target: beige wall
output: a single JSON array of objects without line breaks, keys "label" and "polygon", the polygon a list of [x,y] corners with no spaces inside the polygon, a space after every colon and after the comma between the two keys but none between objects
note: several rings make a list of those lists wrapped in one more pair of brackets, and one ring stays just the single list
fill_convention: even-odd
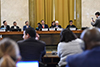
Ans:
[{"label": "beige wall", "polygon": [[4,19],[5,20],[6,20],[9,25],[12,26],[13,21],[16,21],[18,25],[22,28],[23,26],[25,21],[28,20],[29,22],[29,13],[28,0],[1,0],[1,25]]},{"label": "beige wall", "polygon": [[93,27],[91,25],[91,18],[94,17],[92,18],[96,19],[95,16],[95,12],[98,11],[100,12],[100,0],[82,0],[82,27],[87,27],[85,26],[89,27]]},{"label": "beige wall", "polygon": [[[17,21],[18,25],[22,28],[24,24],[25,21],[28,20],[29,20],[29,3],[28,5],[29,1],[28,3],[29,0],[1,0],[1,23],[2,25],[3,20],[7,20],[8,23],[11,27],[12,25],[12,23],[13,21]],[[82,0],[82,27],[87,27],[85,26],[89,27],[93,27],[91,25],[91,18],[92,16],[95,20],[95,15],[94,15],[96,11],[99,11],[100,13],[100,6],[99,8],[100,4],[99,5],[100,1],[100,0]]]}]

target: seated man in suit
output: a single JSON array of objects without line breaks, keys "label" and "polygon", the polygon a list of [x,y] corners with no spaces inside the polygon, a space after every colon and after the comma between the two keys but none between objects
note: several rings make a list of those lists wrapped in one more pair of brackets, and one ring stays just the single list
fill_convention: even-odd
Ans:
[{"label": "seated man in suit", "polygon": [[95,15],[97,19],[94,21],[92,17],[92,20],[91,25],[95,27],[96,27],[100,28],[100,13],[98,12],[96,12]]},{"label": "seated man in suit", "polygon": [[55,28],[62,28],[61,25],[60,26],[58,21],[55,21]]},{"label": "seated man in suit", "polygon": [[3,21],[4,26],[3,24],[1,27],[1,29],[5,29],[6,31],[10,31],[10,26],[6,24],[8,23],[5,21]]},{"label": "seated man in suit", "polygon": [[21,31],[21,28],[20,30],[19,25],[18,27],[16,21],[14,21],[13,24],[12,28],[11,26],[11,31]]},{"label": "seated man in suit", "polygon": [[39,29],[44,28],[48,28],[48,25],[44,23],[46,22],[43,20],[41,20],[41,26],[40,24]]},{"label": "seated man in suit", "polygon": [[23,26],[23,32],[26,28],[30,28],[32,26],[29,26],[29,22],[27,20],[25,23],[25,26]]},{"label": "seated man in suit", "polygon": [[73,25],[73,21],[71,20],[70,19],[69,24],[66,28],[77,28],[75,27],[77,26]]},{"label": "seated man in suit", "polygon": [[85,51],[79,54],[73,55],[67,57],[67,66],[65,67],[100,67],[100,31],[99,33],[98,29],[94,28],[92,29],[88,29],[82,32],[84,33],[80,34],[82,35],[82,38],[84,42],[83,43],[82,45],[81,43],[82,49],[86,50]]},{"label": "seated man in suit", "polygon": [[34,39],[36,38],[36,33],[34,29],[32,28],[27,28],[25,31],[23,36],[24,40],[20,41],[17,42],[20,50],[20,53],[22,57],[22,61],[32,61],[36,60],[37,61],[41,61],[41,58],[45,55],[46,51],[45,47],[45,43],[39,40]]}]

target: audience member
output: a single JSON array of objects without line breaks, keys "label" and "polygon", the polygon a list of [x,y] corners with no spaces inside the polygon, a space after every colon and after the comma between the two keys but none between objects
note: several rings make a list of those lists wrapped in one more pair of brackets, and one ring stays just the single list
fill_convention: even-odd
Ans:
[{"label": "audience member", "polygon": [[34,29],[32,28],[27,28],[25,31],[23,36],[24,40],[20,41],[18,41],[18,44],[22,58],[23,61],[35,61],[33,60],[41,61],[41,58],[45,55],[46,51],[45,47],[45,43],[41,41],[35,39],[36,35],[36,33]]},{"label": "audience member", "polygon": [[55,28],[62,28],[61,25],[60,26],[58,21],[55,21],[56,25],[55,24]]},{"label": "audience member", "polygon": [[3,21],[4,26],[3,24],[1,27],[1,29],[5,29],[6,31],[10,31],[10,26],[6,24],[8,23],[5,21]]},{"label": "audience member", "polygon": [[54,20],[51,24],[50,28],[55,28],[55,22]]},{"label": "audience member", "polygon": [[37,31],[41,30],[39,28],[41,25],[42,24],[38,23],[36,29]]},{"label": "audience member", "polygon": [[21,28],[20,30],[19,25],[18,27],[16,21],[14,21],[13,24],[12,28],[11,26],[11,31],[21,31]]},{"label": "audience member", "polygon": [[88,29],[84,31],[83,31],[82,35],[81,39],[82,38],[84,42],[82,42],[84,43],[80,45],[84,46],[81,48],[85,50],[84,51],[83,53],[70,56],[69,55],[67,59],[67,63],[68,63],[66,67],[100,67],[100,31],[99,33],[98,29],[94,28],[92,29]]},{"label": "audience member", "polygon": [[73,25],[73,21],[71,20],[70,19],[69,24],[66,28],[77,28],[75,27],[77,26]]},{"label": "audience member", "polygon": [[0,67],[16,67],[16,62],[20,60],[21,58],[19,54],[19,51],[18,46],[13,40],[6,38],[0,41]]},{"label": "audience member", "polygon": [[67,63],[66,60],[67,56],[78,53],[82,52],[82,50],[80,46],[80,44],[82,41],[82,40],[77,38],[73,32],[68,29],[64,29],[60,34],[60,43],[58,45],[57,51],[58,55],[60,58],[60,60],[58,64],[60,67],[65,67]]},{"label": "audience member", "polygon": [[29,22],[27,20],[25,23],[25,26],[23,26],[23,32],[26,28],[30,28],[32,26],[29,26]]},{"label": "audience member", "polygon": [[96,27],[100,28],[100,13],[98,12],[96,12],[95,15],[97,19],[96,20],[95,22],[93,19],[92,17],[92,20],[91,25]]},{"label": "audience member", "polygon": [[40,24],[39,29],[42,28],[48,28],[48,25],[44,23],[46,22],[43,20],[41,20],[41,26]]}]

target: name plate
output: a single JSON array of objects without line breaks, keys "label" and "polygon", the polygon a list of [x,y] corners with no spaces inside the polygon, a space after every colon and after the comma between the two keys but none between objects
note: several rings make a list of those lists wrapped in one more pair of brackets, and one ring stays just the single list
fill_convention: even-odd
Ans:
[{"label": "name plate", "polygon": [[62,28],[57,28],[57,31],[62,31],[64,29]]},{"label": "name plate", "polygon": [[76,28],[70,28],[70,30],[76,30]]},{"label": "name plate", "polygon": [[55,28],[49,28],[49,31],[55,31]]},{"label": "name plate", "polygon": [[42,28],[42,31],[48,31],[48,28]]},{"label": "name plate", "polygon": [[5,29],[0,29],[0,32],[5,32]]}]

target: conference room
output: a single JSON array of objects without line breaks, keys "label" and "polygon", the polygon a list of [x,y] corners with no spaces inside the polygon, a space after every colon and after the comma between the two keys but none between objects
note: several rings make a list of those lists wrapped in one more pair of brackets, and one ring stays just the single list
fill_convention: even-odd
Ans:
[{"label": "conference room", "polygon": [[[11,62],[7,65],[11,64],[15,67],[21,67],[25,66],[34,67],[75,67],[75,66],[70,66],[70,61],[68,60],[67,62],[67,56],[69,60],[69,56],[71,55],[78,54],[84,52],[81,45],[82,45],[85,37],[85,35],[83,32],[87,33],[87,29],[91,33],[92,30],[97,32],[98,29],[98,32],[100,27],[99,23],[100,13],[100,8],[99,10],[100,3],[99,5],[100,0],[95,0],[95,2],[92,0],[0,0],[0,44],[1,45],[0,47],[5,49],[5,50],[4,53],[6,50],[7,47],[11,47],[11,43],[13,47],[8,49],[11,49],[16,52],[10,53],[9,51],[5,53],[4,54],[1,48],[0,50],[1,55],[2,54],[0,57],[0,66],[2,67],[3,62],[1,60],[5,58]],[[16,60],[12,55],[13,54],[14,56],[14,53],[17,53],[15,54],[17,58]],[[3,47],[2,46],[4,43],[5,45],[5,48]],[[14,50],[12,49],[15,48],[17,50]],[[76,67],[80,67],[81,66],[77,66]],[[17,46],[13,46],[16,45],[17,43]],[[6,43],[7,41],[8,43],[8,44]],[[10,45],[8,46],[6,46],[6,45]],[[93,29],[95,28],[96,30]],[[91,7],[92,5],[92,9]],[[6,54],[6,58],[5,56]],[[28,64],[29,62],[29,66]]]}]

